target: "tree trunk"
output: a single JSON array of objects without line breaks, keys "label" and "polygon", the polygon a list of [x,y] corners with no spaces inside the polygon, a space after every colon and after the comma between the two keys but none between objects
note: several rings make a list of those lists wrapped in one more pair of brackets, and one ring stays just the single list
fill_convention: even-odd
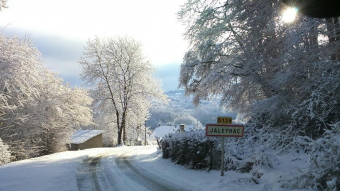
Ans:
[{"label": "tree trunk", "polygon": [[[336,26],[334,26],[336,38],[337,43],[339,43],[340,41],[340,25],[339,18],[337,17],[335,18],[334,19],[334,25]],[[340,60],[340,52],[338,47],[340,46],[336,45],[337,49],[336,47],[336,60]]]},{"label": "tree trunk", "polygon": [[126,126],[125,124],[123,134],[123,140],[125,144],[127,140]]},{"label": "tree trunk", "polygon": [[[338,39],[337,40],[337,35],[339,32],[339,27],[337,27],[338,23],[339,25],[338,18],[328,18],[327,20],[326,18],[327,34],[327,35],[329,39],[329,45],[331,49],[335,49],[336,45],[335,44]],[[337,51],[335,50],[331,52],[330,60],[336,60],[337,58]]]},{"label": "tree trunk", "polygon": [[122,143],[122,127],[120,126],[119,113],[116,109],[117,124],[118,132],[118,136],[117,141],[118,145],[121,145]]},{"label": "tree trunk", "polygon": [[121,127],[121,131],[123,131],[123,143],[125,144],[127,139],[126,132],[126,118],[127,112],[125,111],[127,110],[123,111],[122,120]]},{"label": "tree trunk", "polygon": [[122,128],[120,127],[118,127],[118,138],[117,139],[118,145],[121,145],[122,143],[122,138],[121,140],[122,134]]}]

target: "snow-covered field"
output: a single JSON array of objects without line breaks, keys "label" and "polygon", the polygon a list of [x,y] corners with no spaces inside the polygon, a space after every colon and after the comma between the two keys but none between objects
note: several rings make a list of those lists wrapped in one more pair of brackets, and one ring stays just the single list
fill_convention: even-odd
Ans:
[{"label": "snow-covered field", "polygon": [[[98,176],[99,182],[108,181],[109,177],[113,180],[121,183],[119,190],[149,190],[142,185],[133,182],[122,168],[118,169],[117,158],[123,156],[128,158],[131,165],[140,172],[149,177],[156,177],[156,181],[164,181],[170,184],[176,185],[189,190],[219,190],[232,191],[236,190],[249,191],[265,191],[269,190],[284,191],[287,189],[280,188],[276,181],[278,176],[287,175],[294,172],[288,165],[284,165],[272,172],[266,171],[259,184],[255,184],[251,179],[252,175],[248,173],[225,172],[225,174],[222,178],[219,171],[213,170],[209,172],[204,170],[191,170],[181,166],[175,165],[169,160],[162,159],[162,153],[158,151],[156,146],[137,146],[131,147],[124,146],[113,148],[105,148],[91,149],[79,151],[69,151],[16,162],[0,166],[0,191],[67,191],[86,190],[87,185],[79,185],[79,176],[86,167],[82,165],[87,157],[92,157],[101,156],[100,165],[100,170],[113,174],[103,177]],[[113,189],[104,185],[100,188],[111,190]],[[78,189],[78,186],[82,186],[82,189]],[[121,187],[126,184],[125,189]],[[87,184],[88,180],[83,183]]]}]

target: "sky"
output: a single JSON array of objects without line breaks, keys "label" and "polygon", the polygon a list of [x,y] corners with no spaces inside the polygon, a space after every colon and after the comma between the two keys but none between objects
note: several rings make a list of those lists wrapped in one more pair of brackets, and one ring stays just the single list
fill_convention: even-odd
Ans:
[{"label": "sky", "polygon": [[96,36],[101,37],[129,36],[140,42],[146,58],[153,64],[156,69],[156,77],[162,80],[164,91],[177,89],[178,83],[180,65],[185,53],[188,49],[188,42],[184,40],[185,26],[181,24],[176,13],[180,10],[180,6],[186,2],[185,0],[100,0],[97,1],[90,0],[8,0],[7,7],[0,12],[0,27],[6,36],[19,36],[23,38],[29,36],[42,54],[43,60],[47,67],[53,71],[58,73],[64,80],[74,86],[80,86],[84,83],[80,78],[81,68],[78,62],[83,52],[87,40]]}]

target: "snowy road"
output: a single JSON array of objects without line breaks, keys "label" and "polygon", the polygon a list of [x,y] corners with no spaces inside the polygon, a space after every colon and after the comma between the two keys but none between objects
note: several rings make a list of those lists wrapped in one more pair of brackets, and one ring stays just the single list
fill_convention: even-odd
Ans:
[{"label": "snowy road", "polygon": [[102,190],[99,182],[98,176],[101,171],[100,171],[99,167],[101,156],[97,156],[99,157],[91,157],[85,158],[82,162],[77,168],[77,184],[79,191],[83,191],[92,190],[100,191]]},{"label": "snowy road", "polygon": [[[225,176],[221,177],[219,170],[192,170],[180,165],[176,165],[169,160],[162,159],[162,152],[157,149],[157,146],[138,146],[130,147],[122,146],[113,148],[100,148],[77,151],[68,151],[20,161],[14,162],[0,166],[0,191],[110,191],[137,191],[160,190],[180,190],[203,191],[218,191],[222,190],[229,191],[237,190],[248,191],[288,191],[289,189],[283,189],[277,181],[277,178],[294,176],[299,168],[302,168],[309,163],[303,160],[294,161],[290,160],[280,160],[284,162],[275,169],[264,169],[265,174],[261,177],[259,184],[255,184],[252,180],[253,176],[251,173],[239,173],[232,171],[226,171]],[[296,157],[301,157],[300,154]]]},{"label": "snowy road", "polygon": [[112,159],[112,153],[106,153],[95,157],[90,157],[86,158],[78,165],[77,170],[77,183],[79,191],[102,191],[113,190],[117,191],[136,190],[155,190],[160,191],[183,190],[187,190],[187,189],[163,179],[158,176],[154,175],[148,171],[142,170],[137,167],[133,165],[133,157],[125,154],[121,155],[116,158]]}]

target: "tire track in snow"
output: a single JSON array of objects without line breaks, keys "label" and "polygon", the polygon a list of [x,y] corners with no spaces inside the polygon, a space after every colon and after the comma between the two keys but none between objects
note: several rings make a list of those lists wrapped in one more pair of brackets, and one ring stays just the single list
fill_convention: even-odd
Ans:
[{"label": "tire track in snow", "polygon": [[77,182],[78,190],[81,191],[96,191],[115,190],[107,183],[105,175],[102,171],[104,170],[100,167],[100,161],[103,156],[99,156],[95,157],[88,157],[83,160],[80,164],[77,169]]},{"label": "tire track in snow", "polygon": [[[138,188],[144,188],[127,178],[124,174],[125,173],[120,171],[116,164],[114,160],[110,160],[112,153],[105,153],[98,156],[92,157],[88,157],[78,164],[77,169],[76,175],[78,191],[128,191],[141,190]],[[144,191],[146,189],[141,189]]]},{"label": "tire track in snow", "polygon": [[144,172],[132,165],[130,162],[132,159],[132,157],[129,157],[122,155],[115,159],[117,165],[119,169],[125,173],[125,175],[142,186],[148,189],[148,190],[163,191],[177,191],[182,190],[186,190],[163,180],[158,177],[153,176]]},{"label": "tire track in snow", "polygon": [[[134,158],[123,154],[111,161],[109,155],[102,155],[94,157],[87,157],[78,165],[77,170],[77,175],[76,175],[78,190],[81,191],[117,191],[140,190],[170,191],[174,190],[175,191],[186,190],[159,177],[146,172],[139,169],[129,162]],[[105,156],[105,157],[102,161],[101,159]]]}]

